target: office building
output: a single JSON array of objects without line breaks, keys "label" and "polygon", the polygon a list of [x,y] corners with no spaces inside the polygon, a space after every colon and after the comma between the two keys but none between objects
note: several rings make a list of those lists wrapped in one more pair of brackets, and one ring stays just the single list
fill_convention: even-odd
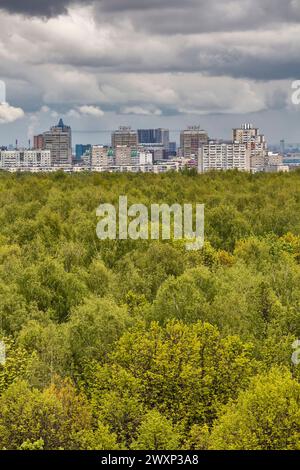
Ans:
[{"label": "office building", "polygon": [[203,130],[198,126],[190,126],[185,130],[181,132],[180,138],[181,156],[185,158],[197,157],[199,152],[199,148],[203,145],[208,144],[208,136],[207,132]]},{"label": "office building", "polygon": [[119,146],[125,146],[137,149],[138,145],[138,136],[137,131],[132,130],[131,127],[125,127],[121,126],[120,128],[112,133],[112,146],[114,149]]},{"label": "office building", "polygon": [[177,153],[177,143],[175,142],[169,142],[169,158],[172,157],[176,157]]},{"label": "office building", "polygon": [[138,129],[138,140],[139,144],[143,145],[144,144],[161,144],[168,148],[169,144],[169,129],[158,128],[156,129]]},{"label": "office building", "polygon": [[83,145],[85,144],[77,144],[75,148],[75,154],[76,160],[81,160],[81,159],[86,153],[86,152],[90,151],[91,147],[91,145],[89,144]]},{"label": "office building", "polygon": [[138,129],[138,142],[140,146],[147,147],[148,149],[157,147],[161,147],[163,153],[162,158],[168,158],[169,154],[169,129],[158,128],[156,129]]}]

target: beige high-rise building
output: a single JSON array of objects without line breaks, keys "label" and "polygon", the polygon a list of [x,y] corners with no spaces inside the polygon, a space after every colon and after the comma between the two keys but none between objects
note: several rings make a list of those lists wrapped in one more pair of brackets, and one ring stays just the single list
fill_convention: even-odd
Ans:
[{"label": "beige high-rise building", "polygon": [[266,164],[266,160],[268,152],[265,136],[261,134],[258,128],[254,128],[252,124],[245,124],[238,128],[233,129],[233,141],[238,143],[245,144],[250,152],[250,164],[252,172],[263,171]]},{"label": "beige high-rise building", "polygon": [[184,158],[188,158],[197,157],[199,152],[199,148],[203,145],[208,144],[208,136],[207,132],[203,130],[198,126],[189,126],[186,130],[182,131],[180,137],[180,141],[181,153]]},{"label": "beige high-rise building", "polygon": [[60,166],[71,165],[72,161],[72,135],[70,126],[65,126],[61,118],[57,126],[53,126],[50,131],[43,133],[44,141],[44,148],[51,151],[52,164]]},{"label": "beige high-rise building", "polygon": [[114,163],[114,153],[112,148],[99,145],[93,145],[91,151],[91,164],[92,168],[95,167],[105,167],[112,166]]},{"label": "beige high-rise building", "polygon": [[120,128],[112,133],[112,146],[114,149],[119,146],[125,146],[137,149],[138,145],[138,135],[137,131],[132,130],[131,127],[123,127],[121,126]]},{"label": "beige high-rise building", "polygon": [[134,150],[131,146],[117,146],[115,149],[115,162],[116,166],[128,166],[133,165],[138,163],[138,151]]}]

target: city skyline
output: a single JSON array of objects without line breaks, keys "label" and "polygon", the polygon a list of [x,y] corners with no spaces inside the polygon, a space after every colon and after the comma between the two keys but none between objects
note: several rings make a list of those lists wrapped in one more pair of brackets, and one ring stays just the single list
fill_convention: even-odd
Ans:
[{"label": "city skyline", "polygon": [[[177,130],[199,123],[212,136],[226,138],[228,129],[247,121],[255,122],[258,127],[263,128],[271,144],[278,144],[283,137],[287,142],[300,142],[299,107],[291,103],[291,82],[298,79],[299,62],[298,47],[300,36],[300,1],[263,0],[259,1],[234,0],[230,3],[220,0],[214,2],[189,0],[183,3],[176,0],[145,1],[125,0],[93,0],[87,2],[69,0],[29,2],[0,0],[0,33],[0,77],[7,85],[7,106],[0,105],[0,142],[6,146],[17,139],[24,144],[36,134],[51,126],[60,115],[73,129],[74,143],[109,143],[109,133],[120,125],[129,125],[135,128],[166,128]],[[171,140],[179,140],[179,134],[174,131]]]},{"label": "city skyline", "polygon": [[261,172],[288,172],[292,169],[299,169],[299,149],[293,149],[291,153],[285,151],[285,140],[280,141],[281,153],[275,153],[268,148],[267,140],[257,127],[250,123],[246,123],[237,128],[232,129],[231,139],[227,140],[210,138],[207,132],[199,126],[191,126],[180,131],[180,147],[176,149],[176,143],[169,140],[169,130],[160,128],[152,129],[133,129],[129,127],[122,126],[111,132],[111,145],[75,145],[75,156],[72,150],[72,129],[60,118],[59,123],[41,134],[34,136],[32,148],[30,141],[27,149],[19,146],[17,141],[14,148],[0,147],[0,170],[15,172],[51,172],[60,170],[68,172],[90,171],[95,172],[151,172],[158,173],[170,171],[193,170],[197,169],[198,173],[204,173],[210,171],[221,171],[236,170],[254,173]]}]

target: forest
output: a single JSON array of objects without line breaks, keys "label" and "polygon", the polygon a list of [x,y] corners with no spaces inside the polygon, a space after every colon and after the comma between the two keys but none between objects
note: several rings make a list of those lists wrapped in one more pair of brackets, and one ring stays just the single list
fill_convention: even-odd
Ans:
[{"label": "forest", "polygon": [[[6,348],[6,359],[0,367],[0,450],[300,450],[300,367],[292,362],[293,344],[300,336],[300,171],[287,174],[247,174],[239,172],[221,172],[198,175],[191,172],[154,174],[14,174],[0,173],[0,339]],[[200,251],[187,251],[182,240],[98,240],[96,210],[100,203],[118,204],[119,195],[127,195],[130,204],[175,203],[205,204],[205,245]]]}]

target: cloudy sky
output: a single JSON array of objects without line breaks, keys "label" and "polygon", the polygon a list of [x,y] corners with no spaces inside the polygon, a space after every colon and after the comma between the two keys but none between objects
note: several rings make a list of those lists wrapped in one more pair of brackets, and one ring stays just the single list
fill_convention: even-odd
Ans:
[{"label": "cloudy sky", "polygon": [[261,127],[270,142],[277,143],[282,137],[291,142],[300,142],[300,107],[291,104],[291,82],[300,78],[300,0],[58,0],[0,0],[0,79],[6,83],[6,103],[0,106],[0,144],[8,144],[17,138],[24,144],[33,134],[46,130],[62,116],[74,130],[74,142],[108,143],[109,135],[103,131],[127,124],[137,127],[164,126],[176,130],[191,124],[198,124],[207,129],[211,137],[230,138],[231,128],[249,120]]}]

